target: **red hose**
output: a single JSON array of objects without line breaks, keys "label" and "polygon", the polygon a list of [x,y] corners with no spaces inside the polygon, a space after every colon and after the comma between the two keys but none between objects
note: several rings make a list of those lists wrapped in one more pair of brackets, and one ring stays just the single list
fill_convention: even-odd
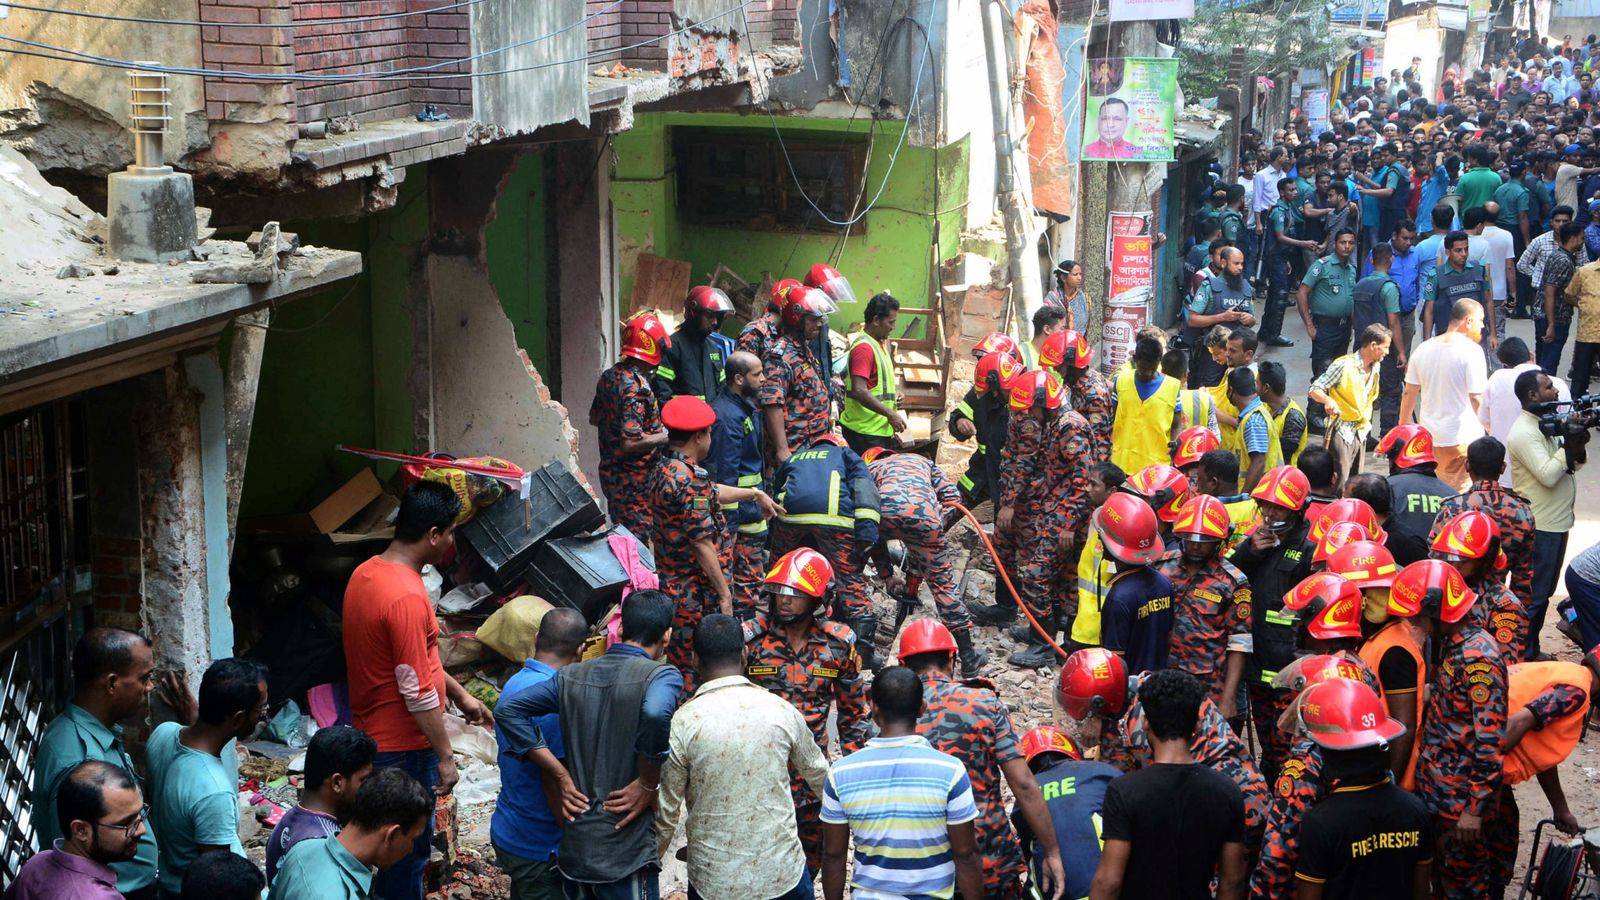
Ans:
[{"label": "red hose", "polygon": [[991,540],[982,528],[980,523],[971,511],[959,503],[953,503],[953,507],[963,513],[965,517],[974,527],[994,562],[998,573],[1021,611],[1033,628],[1057,654],[1064,658],[1069,655],[1068,651],[1055,642],[1054,637],[1046,631],[1023,602],[1006,569],[1000,560]]}]

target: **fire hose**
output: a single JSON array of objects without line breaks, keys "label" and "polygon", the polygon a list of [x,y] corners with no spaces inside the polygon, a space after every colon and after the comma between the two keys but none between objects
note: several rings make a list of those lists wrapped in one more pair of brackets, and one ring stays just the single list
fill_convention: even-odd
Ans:
[{"label": "fire hose", "polygon": [[1016,604],[1036,633],[1041,636],[1050,647],[1063,658],[1070,654],[1054,640],[1054,636],[1046,631],[1022,600],[1009,574],[1001,560],[990,538],[984,531],[979,521],[971,511],[960,503],[953,503],[952,507],[961,512],[977,533],[995,564],[996,570]]}]

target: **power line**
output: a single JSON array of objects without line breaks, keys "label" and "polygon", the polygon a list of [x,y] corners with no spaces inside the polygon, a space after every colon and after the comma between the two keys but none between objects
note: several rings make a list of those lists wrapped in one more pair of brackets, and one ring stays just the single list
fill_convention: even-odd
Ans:
[{"label": "power line", "polygon": [[167,19],[125,16],[80,10],[38,6],[0,0],[0,8],[8,8],[38,13],[142,24],[192,26],[224,26],[232,28],[291,28],[364,23],[426,15],[477,5],[485,0],[466,0],[421,10],[287,23],[282,24],[255,22],[240,23],[220,21]]}]

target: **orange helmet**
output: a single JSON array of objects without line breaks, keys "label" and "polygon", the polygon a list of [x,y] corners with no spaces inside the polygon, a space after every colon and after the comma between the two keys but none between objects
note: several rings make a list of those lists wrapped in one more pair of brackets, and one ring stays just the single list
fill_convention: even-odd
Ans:
[{"label": "orange helmet", "polygon": [[1092,523],[1104,546],[1107,555],[1126,564],[1137,565],[1148,565],[1157,561],[1165,552],[1165,546],[1160,536],[1156,517],[1145,501],[1133,495],[1119,492],[1112,495],[1093,514]]},{"label": "orange helmet", "polygon": [[836,312],[839,305],[855,302],[855,296],[848,280],[835,268],[829,265],[820,263],[812,266],[808,272],[805,281],[806,286],[822,291],[835,306],[829,313]]},{"label": "orange helmet", "polygon": [[1310,489],[1308,478],[1297,468],[1287,465],[1283,465],[1266,472],[1251,493],[1251,497],[1258,501],[1270,503],[1294,511],[1298,511],[1304,508]]},{"label": "orange helmet", "polygon": [[733,305],[727,294],[718,288],[703,285],[692,288],[685,299],[685,312],[696,311],[717,314],[725,314],[733,311]]},{"label": "orange helmet", "polygon": [[1018,357],[1007,351],[988,352],[978,360],[975,367],[974,384],[979,394],[986,394],[992,391],[1009,392],[1016,379],[1024,373],[1025,369]]},{"label": "orange helmet", "polygon": [[777,593],[808,596],[817,599],[823,598],[833,577],[833,568],[825,556],[813,549],[804,547],[792,551],[780,557],[764,578],[763,585],[765,589]]},{"label": "orange helmet", "polygon": [[1290,690],[1297,695],[1308,687],[1331,679],[1340,678],[1363,682],[1365,674],[1357,663],[1338,654],[1313,654],[1298,657],[1282,668],[1274,677],[1272,683],[1274,687]]},{"label": "orange helmet", "polygon": [[1172,466],[1161,464],[1152,464],[1133,474],[1125,483],[1125,489],[1144,498],[1152,504],[1160,520],[1169,523],[1176,521],[1189,494],[1190,484],[1187,476]]},{"label": "orange helmet", "polygon": [[1220,441],[1214,432],[1204,426],[1192,426],[1179,433],[1174,444],[1172,465],[1181,468],[1197,463],[1205,453],[1221,448]]},{"label": "orange helmet", "polygon": [[1084,337],[1076,331],[1063,329],[1047,336],[1041,346],[1039,352],[1039,358],[1042,365],[1048,368],[1056,368],[1063,364],[1076,369],[1087,369],[1092,362],[1093,352]]},{"label": "orange helmet", "polygon": [[1436,558],[1452,563],[1466,559],[1481,559],[1494,552],[1494,567],[1496,571],[1503,571],[1509,563],[1500,545],[1500,528],[1489,515],[1477,510],[1471,510],[1455,517],[1448,521],[1433,542],[1430,548]]},{"label": "orange helmet", "polygon": [[1128,692],[1128,677],[1125,661],[1114,652],[1101,647],[1092,647],[1073,652],[1065,662],[1059,675],[1057,695],[1062,708],[1073,720],[1082,720],[1090,715],[1109,716],[1120,715],[1126,705]]},{"label": "orange helmet", "polygon": [[1318,640],[1329,640],[1361,637],[1360,623],[1363,598],[1361,591],[1354,582],[1331,572],[1314,573],[1300,582],[1284,598],[1284,608],[1300,613],[1300,619],[1306,622],[1309,635]]},{"label": "orange helmet", "polygon": [[642,311],[625,321],[623,327],[621,356],[634,358],[651,366],[660,365],[664,352],[670,345],[670,338],[664,325],[655,314]]},{"label": "orange helmet", "polygon": [[1182,535],[1185,539],[1213,542],[1226,541],[1232,534],[1232,524],[1225,504],[1214,496],[1200,495],[1187,500],[1179,510],[1173,529],[1175,534]]},{"label": "orange helmet", "polygon": [[788,301],[789,290],[804,286],[799,280],[792,278],[785,278],[779,280],[772,285],[769,296],[769,309],[781,313]]},{"label": "orange helmet", "polygon": [[912,656],[932,652],[956,653],[958,649],[952,632],[936,618],[921,618],[908,622],[900,636],[899,657],[902,661]]},{"label": "orange helmet", "polygon": [[1400,468],[1408,468],[1437,462],[1434,452],[1433,438],[1428,429],[1419,424],[1410,423],[1400,425],[1389,431],[1381,440],[1378,447],[1379,453],[1392,454],[1393,463]]},{"label": "orange helmet", "polygon": [[1040,725],[1029,730],[1021,737],[1020,748],[1026,762],[1031,762],[1042,753],[1059,753],[1072,760],[1082,760],[1082,752],[1065,732],[1053,725]]},{"label": "orange helmet", "polygon": [[1335,523],[1348,522],[1362,525],[1367,539],[1382,542],[1386,536],[1373,509],[1366,501],[1355,498],[1340,498],[1329,503],[1322,508],[1321,515],[1313,524],[1308,537],[1313,541],[1320,541],[1328,529]]},{"label": "orange helmet", "polygon": [[1369,540],[1352,542],[1339,549],[1329,558],[1328,571],[1354,583],[1356,587],[1363,589],[1370,587],[1390,587],[1394,581],[1398,568],[1391,552],[1382,545]]},{"label": "orange helmet", "polygon": [[832,312],[832,301],[818,289],[800,287],[790,289],[786,294],[788,301],[782,311],[782,321],[785,326],[792,327],[798,326],[806,316],[824,319]]},{"label": "orange helmet", "polygon": [[1389,716],[1385,705],[1373,689],[1360,681],[1338,678],[1315,684],[1306,689],[1299,699],[1298,707],[1300,720],[1305,733],[1321,747],[1339,750],[1351,750],[1384,745],[1406,733],[1406,726]]},{"label": "orange helmet", "polygon": [[1026,371],[1015,379],[1009,393],[1009,408],[1013,411],[1023,411],[1031,409],[1036,403],[1042,401],[1046,409],[1053,410],[1061,408],[1065,402],[1065,390],[1059,378],[1054,372],[1045,370]]},{"label": "orange helmet", "polygon": [[887,456],[894,455],[896,452],[888,447],[870,447],[861,455],[863,462],[870,464]]},{"label": "orange helmet", "polygon": [[973,348],[973,355],[980,359],[984,356],[991,353],[1008,353],[1020,357],[1018,344],[1011,336],[1001,332],[993,332],[981,339]]},{"label": "orange helmet", "polygon": [[[1343,520],[1330,524],[1316,541],[1313,557],[1313,563],[1327,563],[1332,555],[1344,546],[1355,541],[1371,541],[1371,536],[1365,527],[1358,522]],[[1318,524],[1326,525],[1328,520],[1324,517]]]},{"label": "orange helmet", "polygon": [[1390,594],[1389,613],[1394,616],[1405,617],[1425,616],[1452,624],[1462,619],[1476,600],[1476,594],[1467,587],[1465,580],[1454,566],[1441,560],[1427,559],[1410,564],[1395,577]]}]

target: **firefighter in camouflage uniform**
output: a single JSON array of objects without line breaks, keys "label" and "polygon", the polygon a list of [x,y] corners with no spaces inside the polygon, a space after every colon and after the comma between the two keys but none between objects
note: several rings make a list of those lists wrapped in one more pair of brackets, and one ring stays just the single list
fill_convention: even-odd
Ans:
[{"label": "firefighter in camouflage uniform", "polygon": [[802,287],[800,280],[785,277],[773,284],[769,293],[769,300],[765,311],[752,319],[745,325],[735,343],[735,350],[751,353],[759,358],[763,357],[767,349],[781,330],[781,316],[788,299],[788,293],[791,288]]},{"label": "firefighter in camouflage uniform", "polygon": [[1104,375],[1092,366],[1093,352],[1085,338],[1077,331],[1063,330],[1049,334],[1041,345],[1039,353],[1041,367],[1056,371],[1069,392],[1071,408],[1083,416],[1088,423],[1093,442],[1092,451],[1096,460],[1107,459],[1111,453],[1111,435],[1114,417],[1113,394],[1111,385]]},{"label": "firefighter in camouflage uniform", "polygon": [[759,395],[768,450],[772,463],[783,464],[791,453],[829,434],[833,429],[830,377],[809,346],[825,325],[831,302],[819,290],[791,287],[781,317],[782,330],[763,352],[763,383]]},{"label": "firefighter in camouflage uniform", "polygon": [[1525,609],[1531,608],[1534,559],[1533,548],[1535,524],[1532,508],[1529,501],[1499,481],[1507,463],[1505,446],[1495,439],[1487,436],[1467,445],[1467,466],[1473,482],[1464,493],[1441,500],[1427,541],[1431,548],[1446,524],[1462,513],[1474,510],[1486,513],[1499,529],[1500,547],[1509,562],[1509,588]]},{"label": "firefighter in camouflage uniform", "polygon": [[1527,646],[1531,624],[1526,607],[1505,585],[1503,576],[1509,562],[1502,548],[1498,526],[1487,512],[1472,510],[1446,520],[1431,542],[1431,557],[1452,564],[1478,597],[1469,614],[1470,624],[1486,631],[1500,647],[1502,657],[1508,665],[1522,659]]},{"label": "firefighter in camouflage uniform", "polygon": [[[745,625],[747,677],[754,683],[789,701],[802,714],[818,745],[827,754],[830,712],[836,714],[836,725],[842,753],[850,754],[865,744],[871,730],[867,685],[863,678],[854,634],[845,625],[822,618],[833,573],[826,558],[807,547],[781,556],[763,582],[770,606]],[[821,802],[806,782],[791,769],[791,788],[795,802],[797,827],[808,864],[817,872],[822,849]]]},{"label": "firefighter in camouflage uniform", "polygon": [[667,432],[662,426],[658,401],[650,382],[669,341],[665,327],[655,315],[641,312],[623,324],[621,359],[601,374],[588,419],[597,430],[600,450],[599,478],[609,517],[646,543],[653,538],[648,487],[660,450],[667,442]]},{"label": "firefighter in camouflage uniform", "polygon": [[1207,695],[1230,721],[1238,715],[1237,698],[1245,665],[1252,648],[1251,588],[1243,573],[1219,554],[1232,532],[1227,508],[1215,497],[1198,494],[1182,505],[1172,531],[1182,545],[1179,554],[1168,554],[1159,569],[1172,582],[1176,608],[1168,646],[1168,665],[1192,674],[1206,687]]}]

